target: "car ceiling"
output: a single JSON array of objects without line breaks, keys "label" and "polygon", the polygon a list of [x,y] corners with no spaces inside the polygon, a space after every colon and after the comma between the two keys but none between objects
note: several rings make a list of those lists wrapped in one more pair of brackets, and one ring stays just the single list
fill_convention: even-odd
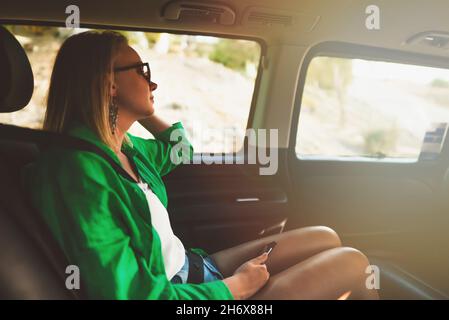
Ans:
[{"label": "car ceiling", "polygon": [[[80,8],[81,23],[157,29],[186,30],[193,32],[202,32],[217,33],[238,36],[245,36],[261,38],[269,45],[283,44],[304,46],[308,47],[324,41],[339,41],[443,56],[447,56],[447,51],[439,48],[412,45],[403,43],[412,36],[423,31],[449,31],[449,20],[447,16],[449,5],[448,0],[434,0],[430,1],[420,0],[300,0],[227,0],[219,2],[232,8],[236,14],[236,23],[231,26],[211,24],[205,25],[200,23],[169,21],[162,17],[163,8],[169,1],[153,0],[135,0],[93,1],[89,0],[73,1],[30,1],[16,0],[0,4],[0,20],[19,20],[64,22],[67,16],[65,9],[68,5],[75,4]],[[256,26],[245,23],[244,16],[247,9],[258,7],[275,12],[281,10],[278,14],[290,14],[296,16],[293,25]],[[366,15],[365,8],[373,3],[380,8],[380,30],[368,30],[365,26]],[[211,1],[199,1],[205,3],[214,3]]]}]

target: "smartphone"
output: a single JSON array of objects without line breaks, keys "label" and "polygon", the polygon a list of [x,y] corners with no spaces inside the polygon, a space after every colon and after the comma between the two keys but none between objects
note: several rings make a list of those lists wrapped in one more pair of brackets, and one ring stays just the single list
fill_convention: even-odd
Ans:
[{"label": "smartphone", "polygon": [[274,240],[273,242],[271,242],[265,245],[264,248],[261,253],[262,254],[267,251],[268,255],[277,244]]}]

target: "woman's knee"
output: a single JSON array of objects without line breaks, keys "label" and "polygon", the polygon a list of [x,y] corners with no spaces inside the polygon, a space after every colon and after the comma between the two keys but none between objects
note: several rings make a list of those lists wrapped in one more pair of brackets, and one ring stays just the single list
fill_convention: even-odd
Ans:
[{"label": "woman's knee", "polygon": [[370,264],[369,260],[366,255],[359,250],[351,247],[340,247],[339,252],[340,258],[344,260],[344,264],[348,269],[346,270],[351,270],[356,273],[364,275],[367,273],[368,267]]},{"label": "woman's knee", "polygon": [[342,243],[340,238],[336,231],[329,227],[325,226],[317,226],[317,232],[319,232],[325,240],[332,247],[341,247]]},{"label": "woman's knee", "polygon": [[313,282],[323,277],[327,279],[326,282],[330,287],[341,288],[345,289],[359,288],[365,284],[370,273],[368,267],[370,264],[368,258],[360,250],[350,247],[343,246],[327,250],[312,258],[305,268],[300,264],[295,265],[294,268],[301,271],[302,275],[301,274],[302,279],[308,279],[312,282],[308,284],[313,288]]},{"label": "woman's knee", "polygon": [[301,228],[293,230],[295,231],[298,237],[304,237],[304,232],[308,233],[309,238],[314,240],[314,242],[319,244],[324,250],[343,246],[340,238],[336,231],[329,227],[325,226],[312,226],[310,227]]},{"label": "woman's knee", "polygon": [[328,299],[334,296],[339,297],[344,293],[363,286],[368,275],[365,270],[369,264],[368,258],[360,251],[351,247],[336,247],[322,252],[314,256],[307,260],[300,262],[277,274],[270,278],[265,288],[252,299],[273,299],[273,297],[283,299]]},{"label": "woman's knee", "polygon": [[349,283],[353,283],[353,295],[351,295],[353,299],[379,299],[379,295],[376,289],[369,286],[374,281],[376,281],[376,274],[372,273],[372,269],[369,260],[365,254],[355,248],[347,247],[342,247],[340,253],[343,258],[344,256],[344,263],[341,269],[349,280]]}]

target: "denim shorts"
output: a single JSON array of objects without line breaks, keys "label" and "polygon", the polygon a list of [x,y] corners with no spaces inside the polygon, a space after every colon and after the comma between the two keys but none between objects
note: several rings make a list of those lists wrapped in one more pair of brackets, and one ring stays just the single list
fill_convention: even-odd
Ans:
[{"label": "denim shorts", "polygon": [[[207,282],[224,279],[224,277],[218,269],[214,262],[209,255],[203,258],[204,266],[204,278],[203,282]],[[187,254],[185,256],[185,262],[183,266],[179,272],[173,276],[173,277],[170,281],[173,283],[187,283],[189,268],[189,260]]]}]

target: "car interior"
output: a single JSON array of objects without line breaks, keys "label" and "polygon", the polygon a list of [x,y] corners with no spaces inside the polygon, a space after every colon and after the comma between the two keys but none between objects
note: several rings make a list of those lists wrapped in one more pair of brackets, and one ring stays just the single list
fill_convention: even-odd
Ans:
[{"label": "car interior", "polygon": [[[380,271],[380,298],[385,300],[406,299],[449,299],[449,255],[447,249],[449,242],[449,170],[449,141],[443,139],[437,156],[406,161],[389,161],[383,157],[364,158],[298,157],[297,140],[307,128],[303,115],[309,66],[321,56],[448,69],[449,21],[446,16],[449,4],[444,0],[421,1],[400,0],[380,1],[280,0],[168,1],[164,0],[92,1],[81,0],[76,2],[80,10],[81,27],[89,28],[165,32],[254,40],[260,44],[261,52],[246,128],[278,130],[278,169],[273,175],[259,175],[262,163],[184,165],[163,178],[169,197],[170,218],[174,230],[187,246],[203,248],[211,253],[265,236],[307,226],[322,225],[332,227],[340,236],[343,244],[361,250]],[[19,182],[20,169],[34,159],[58,134],[1,122],[0,129],[0,299],[83,299],[83,292],[66,290],[64,283],[67,260],[36,211],[30,206]],[[0,114],[8,114],[25,108],[31,99],[35,85],[35,77],[24,47],[4,25],[66,26],[68,1],[17,1],[0,3]],[[366,27],[367,9],[375,1],[380,9],[380,27],[373,31]],[[382,89],[372,88],[378,104],[384,102]],[[405,111],[396,118],[408,117]]]}]

